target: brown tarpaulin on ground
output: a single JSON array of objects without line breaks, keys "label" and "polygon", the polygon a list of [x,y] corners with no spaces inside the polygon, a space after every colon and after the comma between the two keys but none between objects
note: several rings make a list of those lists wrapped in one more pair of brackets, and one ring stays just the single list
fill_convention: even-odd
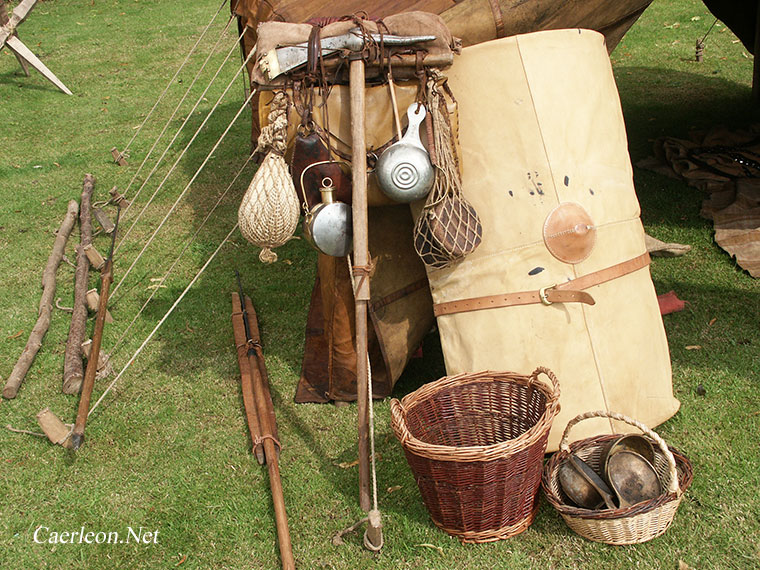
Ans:
[{"label": "brown tarpaulin on ground", "polygon": [[649,160],[643,161],[639,165],[683,180],[706,193],[701,212],[702,217],[714,220],[715,238],[718,245],[732,256],[736,257],[737,263],[754,277],[760,277],[760,125],[755,125],[744,131],[731,131],[722,127],[714,128],[707,132],[694,132],[688,140],[665,137],[655,143],[656,163]]}]

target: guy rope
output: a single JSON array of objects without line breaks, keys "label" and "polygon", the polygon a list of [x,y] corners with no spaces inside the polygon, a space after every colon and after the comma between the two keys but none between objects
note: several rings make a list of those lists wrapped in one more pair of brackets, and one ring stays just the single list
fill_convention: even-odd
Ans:
[{"label": "guy rope", "polygon": [[[169,81],[162,93],[161,93],[141,124],[140,124],[122,152],[115,151],[114,158],[115,162],[120,163],[120,160],[128,156],[129,148],[150,118],[182,70],[188,62],[195,51],[223,8],[226,4],[226,0],[223,0],[219,7],[196,41],[175,73]],[[138,170],[135,174],[135,177],[149,156],[153,149],[151,149]],[[117,149],[113,148],[112,152]]]}]

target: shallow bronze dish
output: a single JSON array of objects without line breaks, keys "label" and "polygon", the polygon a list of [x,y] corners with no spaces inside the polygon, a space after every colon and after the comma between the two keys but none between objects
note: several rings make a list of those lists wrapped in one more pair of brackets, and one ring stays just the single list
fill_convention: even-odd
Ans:
[{"label": "shallow bronze dish", "polygon": [[603,504],[610,508],[616,508],[610,488],[589,465],[572,453],[560,468],[559,475],[560,485],[567,496],[577,505],[583,508],[598,510]]},{"label": "shallow bronze dish", "polygon": [[604,473],[607,474],[607,462],[611,456],[620,451],[625,450],[637,453],[646,459],[649,463],[654,464],[654,448],[652,442],[647,438],[641,435],[631,434],[621,436],[610,443],[606,451],[602,456],[605,459],[601,462],[604,466]]},{"label": "shallow bronze dish", "polygon": [[619,501],[621,509],[656,497],[662,494],[662,487],[657,472],[650,462],[641,455],[635,452],[626,450],[621,450],[608,456],[606,464],[607,478]]}]

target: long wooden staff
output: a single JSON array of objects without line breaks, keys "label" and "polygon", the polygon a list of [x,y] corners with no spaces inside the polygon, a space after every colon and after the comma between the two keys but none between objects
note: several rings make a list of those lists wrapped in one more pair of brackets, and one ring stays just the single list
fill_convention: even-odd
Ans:
[{"label": "long wooden staff", "polygon": [[378,552],[383,545],[381,516],[376,504],[372,505],[370,493],[370,460],[369,439],[370,427],[369,400],[372,396],[369,391],[368,320],[368,305],[370,298],[370,266],[368,236],[366,145],[365,118],[365,63],[360,53],[350,56],[349,74],[352,145],[352,211],[355,290],[355,302],[357,373],[358,456],[359,466],[359,488],[360,508],[369,513],[367,530],[365,534],[365,547]]},{"label": "long wooden staff", "polygon": [[275,515],[275,519],[282,565],[283,570],[293,570],[295,567],[279,468],[278,457],[278,451],[275,442],[279,448],[279,443],[276,439],[272,419],[273,409],[268,409],[268,402],[262,370],[265,370],[261,345],[258,339],[258,323],[255,310],[249,312],[246,305],[239,274],[237,275],[241,308],[248,350],[247,354],[252,382],[253,392],[261,434],[260,438],[261,442],[254,441],[254,449],[259,443],[263,444],[267,465]]},{"label": "long wooden staff", "polygon": [[360,501],[360,506],[365,512],[371,509],[370,493],[370,464],[368,447],[369,437],[369,424],[367,378],[368,373],[367,360],[367,307],[370,297],[369,274],[367,189],[365,115],[365,63],[358,53],[350,62],[349,72],[352,145],[352,218],[353,229],[354,273],[356,277],[355,299],[357,377],[358,446]]},{"label": "long wooden staff", "polygon": [[71,435],[72,449],[77,450],[83,442],[86,423],[89,411],[90,402],[97,370],[103,331],[106,319],[110,286],[113,281],[113,258],[115,239],[117,233],[120,214],[120,206],[117,211],[115,227],[112,233],[110,250],[108,258],[101,274],[101,285],[99,302],[93,334],[90,354],[84,376],[76,421]]}]

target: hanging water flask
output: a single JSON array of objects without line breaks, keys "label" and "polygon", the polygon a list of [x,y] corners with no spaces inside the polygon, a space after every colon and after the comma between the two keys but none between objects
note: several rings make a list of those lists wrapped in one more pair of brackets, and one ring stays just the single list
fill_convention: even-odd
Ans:
[{"label": "hanging water flask", "polygon": [[304,231],[306,238],[316,249],[327,255],[341,257],[348,255],[352,248],[352,212],[350,206],[340,201],[335,201],[333,195],[334,189],[332,179],[326,176],[322,181],[320,192],[322,196],[322,202],[316,205],[304,216]]}]

